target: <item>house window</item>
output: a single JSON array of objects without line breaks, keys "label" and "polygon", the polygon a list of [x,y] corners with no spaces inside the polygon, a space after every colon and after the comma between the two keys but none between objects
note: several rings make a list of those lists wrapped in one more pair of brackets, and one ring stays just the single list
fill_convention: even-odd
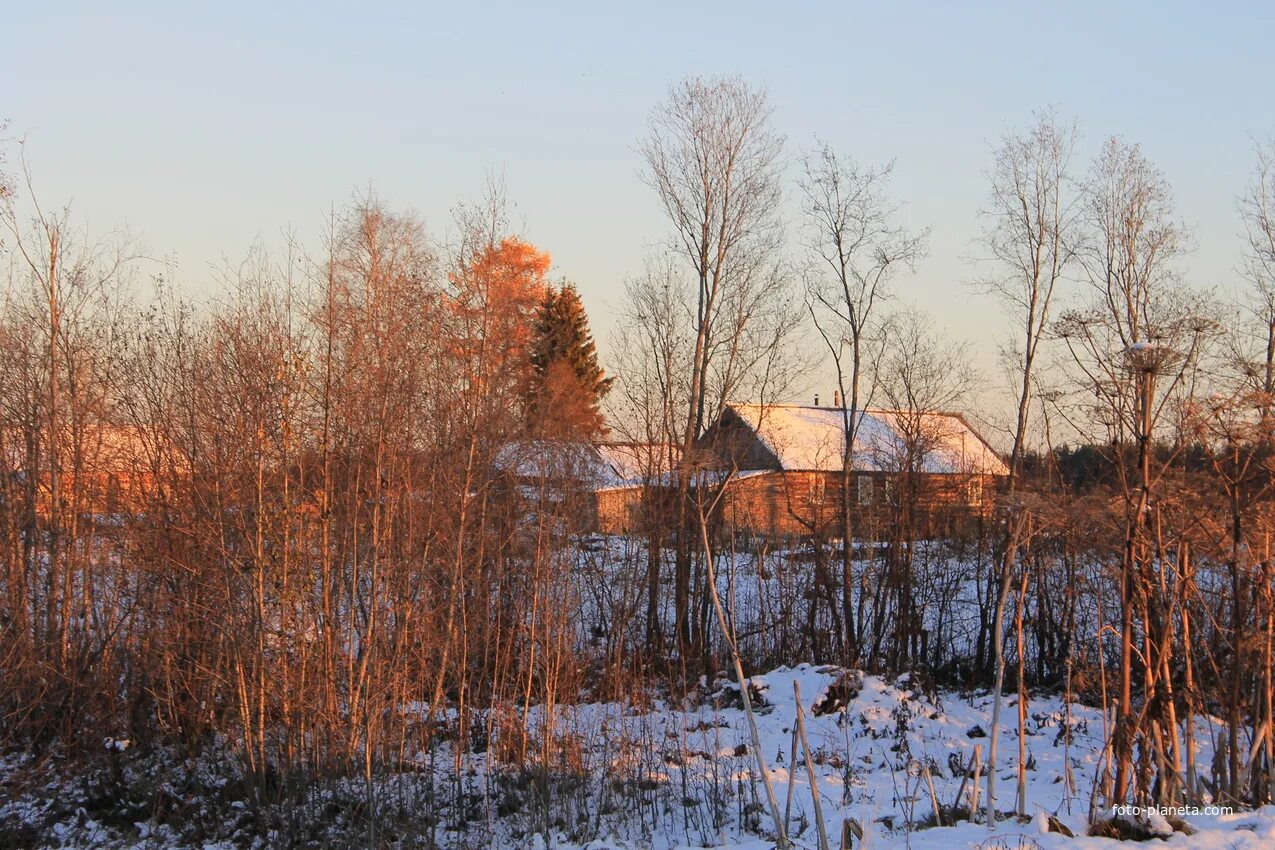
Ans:
[{"label": "house window", "polygon": [[972,478],[966,482],[966,498],[967,504],[974,506],[982,505],[983,499],[983,481],[978,478]]},{"label": "house window", "polygon": [[824,502],[826,491],[826,480],[824,476],[820,474],[816,474],[812,479],[809,498],[811,504],[818,505]]},{"label": "house window", "polygon": [[888,477],[884,479],[884,496],[886,504],[894,504],[896,495],[896,480],[892,477]]},{"label": "house window", "polygon": [[874,498],[874,483],[872,477],[861,475],[856,478],[856,487],[857,503],[860,505],[872,505]]}]

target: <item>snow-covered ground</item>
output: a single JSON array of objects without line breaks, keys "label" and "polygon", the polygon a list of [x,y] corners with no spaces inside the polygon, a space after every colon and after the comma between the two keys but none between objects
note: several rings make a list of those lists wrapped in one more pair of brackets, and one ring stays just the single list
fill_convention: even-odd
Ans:
[{"label": "snow-covered ground", "polygon": [[[496,747],[463,756],[457,773],[453,754],[441,750],[409,770],[378,780],[372,793],[359,781],[315,786],[301,805],[304,813],[254,812],[249,800],[234,800],[235,782],[206,777],[200,787],[220,784],[219,809],[199,815],[226,818],[226,824],[206,826],[198,843],[171,818],[149,818],[143,805],[131,825],[96,821],[92,806],[74,804],[85,786],[31,787],[31,766],[15,759],[0,764],[0,828],[25,838],[8,846],[165,848],[188,847],[376,846],[527,847],[613,848],[773,847],[775,834],[737,690],[725,683],[714,698],[676,706],[600,704],[561,707],[553,721],[558,746],[549,772],[499,769],[487,760]],[[963,815],[973,783],[964,782],[976,745],[987,760],[992,698],[986,694],[926,693],[910,684],[851,674],[853,698],[841,709],[815,716],[841,671],[805,665],[775,670],[755,679],[758,730],[774,793],[795,847],[818,848],[816,796],[834,848],[838,847],[843,819],[855,818],[865,829],[861,847],[958,848],[1112,848],[1112,839],[1085,837],[1091,789],[1105,738],[1101,712],[1051,698],[1033,699],[1028,707],[1026,823],[1007,815],[1015,806],[1016,698],[1007,696],[997,763],[997,808],[1007,816],[994,830],[981,823],[935,826],[932,800],[937,798],[947,823]],[[1184,817],[1195,834],[1168,836],[1169,846],[1244,850],[1275,847],[1275,807],[1261,811]],[[796,705],[793,684],[800,686],[816,783],[812,789],[804,759],[794,764],[792,749]],[[365,798],[384,830],[364,846],[348,812]],[[1214,728],[1201,718],[1197,732],[1201,768],[1210,763]],[[1048,830],[1049,815],[1080,837]],[[412,819],[431,819],[429,829],[411,834]],[[291,843],[302,826],[313,839]],[[124,761],[131,751],[116,750],[108,757]],[[165,793],[181,795],[176,778]]]},{"label": "snow-covered ground", "polygon": [[[1051,698],[1028,702],[1026,824],[1009,815],[1016,803],[1017,701],[1012,694],[1005,699],[997,764],[997,808],[1005,819],[994,828],[961,820],[957,826],[932,827],[934,797],[950,818],[964,781],[962,805],[967,802],[972,783],[965,775],[977,745],[988,769],[991,695],[924,694],[909,687],[907,681],[890,684],[876,677],[863,677],[860,691],[845,710],[816,718],[811,712],[839,671],[804,666],[794,669],[780,669],[758,678],[770,707],[757,719],[764,748],[771,760],[770,773],[781,807],[792,787],[794,819],[789,834],[799,846],[817,847],[812,790],[803,765],[792,765],[787,753],[796,709],[792,683],[800,684],[824,819],[836,848],[842,818],[854,818],[865,827],[864,847],[962,848],[971,847],[1111,847],[1112,839],[1086,837],[1090,793],[1103,747],[1104,733],[1101,711]],[[1195,834],[1170,836],[1169,842],[1182,847],[1275,848],[1275,807],[1259,812],[1184,817]],[[1211,758],[1213,729],[1202,719],[1197,730],[1202,765]],[[1048,831],[1048,816],[1053,816],[1079,838]],[[733,727],[743,728],[742,712],[729,712]],[[985,803],[985,785],[979,789],[981,803]],[[777,763],[782,748],[786,764]]]},{"label": "snow-covered ground", "polygon": [[[422,752],[405,743],[402,763],[378,766],[376,779],[303,779],[294,787],[272,788],[261,804],[227,744],[216,741],[195,763],[169,752],[105,742],[95,768],[68,774],[56,758],[38,762],[23,754],[0,758],[0,847],[100,847],[161,850],[189,847],[537,847],[590,848],[773,847],[777,836],[736,687],[721,679],[676,704],[636,692],[629,703],[559,704],[550,720],[536,707],[526,722],[532,736],[521,742],[470,734],[470,750],[459,755],[450,748],[458,736],[456,712],[444,708],[445,727]],[[1117,841],[1085,836],[1106,730],[1101,711],[1052,697],[1032,697],[1027,708],[1026,818],[1016,819],[1017,695],[1005,696],[996,765],[989,765],[992,697],[985,692],[934,691],[908,676],[896,681],[803,664],[754,677],[760,746],[788,836],[796,847],[818,849],[817,798],[833,849],[839,846],[843,820],[854,819],[865,833],[855,846],[925,848],[1113,847]],[[754,646],[765,624],[807,624],[801,605],[813,597],[808,553],[721,551],[717,573],[720,593],[747,655],[793,659],[782,633]],[[620,537],[585,540],[573,573],[582,656],[601,639],[639,646],[641,635],[621,635],[614,624],[638,622],[626,614],[644,605],[646,554],[640,542]],[[983,554],[935,542],[914,551],[921,608],[942,660],[968,658],[973,650],[984,570]],[[1186,815],[1192,835],[1169,834],[1167,844],[1180,847],[1275,848],[1275,807],[1261,811]],[[981,754],[980,775],[995,767],[1000,821],[995,828],[966,820],[974,784],[968,775],[976,747]],[[813,788],[803,759],[794,764],[795,682],[800,687],[815,780]],[[1205,717],[1196,719],[1198,772],[1208,776],[1219,729]],[[816,714],[837,680],[852,682],[852,699],[832,712]],[[499,728],[501,716],[473,715],[469,728]],[[662,605],[671,622],[671,588],[665,583]],[[978,803],[986,804],[986,780],[979,778]],[[1051,819],[1079,837],[1049,830]],[[422,705],[399,709],[423,717]]]}]

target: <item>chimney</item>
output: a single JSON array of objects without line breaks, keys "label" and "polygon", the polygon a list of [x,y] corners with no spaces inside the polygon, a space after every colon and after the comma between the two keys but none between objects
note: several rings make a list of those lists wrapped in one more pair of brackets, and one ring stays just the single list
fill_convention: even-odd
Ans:
[{"label": "chimney", "polygon": [[841,408],[842,406],[841,394],[839,390],[834,390],[834,407]]},{"label": "chimney", "polygon": [[815,394],[814,399],[814,406],[817,407],[819,406],[819,398],[818,394]]}]

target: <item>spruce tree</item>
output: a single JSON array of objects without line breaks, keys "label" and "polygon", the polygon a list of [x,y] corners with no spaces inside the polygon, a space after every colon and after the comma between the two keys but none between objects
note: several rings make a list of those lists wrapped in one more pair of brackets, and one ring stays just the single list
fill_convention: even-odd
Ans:
[{"label": "spruce tree", "polygon": [[600,367],[584,307],[574,286],[568,283],[559,288],[549,287],[537,313],[530,357],[532,370],[528,407],[528,427],[535,435],[559,439],[590,440],[603,435],[606,430],[600,406],[613,381]]}]

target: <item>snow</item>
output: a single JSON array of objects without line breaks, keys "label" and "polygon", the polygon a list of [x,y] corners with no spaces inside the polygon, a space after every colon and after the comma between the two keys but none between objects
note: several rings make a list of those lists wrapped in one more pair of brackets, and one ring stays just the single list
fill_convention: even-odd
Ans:
[{"label": "snow", "polygon": [[646,482],[656,481],[670,476],[668,447],[655,444],[627,443],[597,443],[544,440],[522,440],[507,443],[497,452],[494,461],[496,467],[527,481],[553,480],[574,481],[596,490],[640,487]]},{"label": "snow", "polygon": [[[1090,786],[1104,745],[1101,712],[1048,695],[1032,699],[1028,708],[1027,817],[1020,821],[1009,814],[1015,804],[1016,711],[1000,731],[1002,755],[995,766],[1002,819],[994,828],[960,819],[956,826],[934,826],[927,770],[940,806],[949,818],[976,745],[986,760],[988,738],[968,736],[975,726],[990,730],[991,695],[985,693],[930,692],[907,676],[895,680],[850,673],[852,699],[838,710],[815,717],[814,712],[843,670],[803,664],[754,677],[756,719],[763,753],[780,810],[789,809],[788,832],[796,848],[817,848],[815,800],[819,800],[832,847],[838,847],[843,818],[855,818],[865,831],[860,847],[953,850],[968,848],[1111,848],[1119,842],[1085,836]],[[440,827],[436,839],[444,847],[653,848],[657,850],[712,846],[761,849],[774,847],[775,827],[763,798],[745,717],[731,680],[715,683],[716,699],[694,697],[676,704],[595,703],[561,707],[548,722],[538,707],[529,719],[532,730],[551,722],[556,734],[578,745],[583,781],[555,799],[591,821],[588,836],[535,827],[536,820],[518,814],[481,819],[469,827]],[[1186,816],[1194,835],[1175,834],[1165,818],[1152,813],[1149,826],[1167,836],[1165,847],[1213,850],[1254,850],[1275,846],[1275,806],[1258,811]],[[138,821],[126,835],[77,809],[44,832],[51,847],[174,848],[190,846],[167,824]],[[382,777],[377,797],[404,801],[409,817],[429,794],[453,781],[452,758],[445,753],[419,761],[422,771]],[[465,781],[484,794],[506,794],[500,770],[481,753],[463,756]],[[791,750],[797,704],[793,684],[800,689],[816,784],[810,785],[805,762]],[[37,824],[49,811],[16,796],[0,800],[0,831],[15,819]],[[253,803],[237,800],[224,806],[228,823],[244,818]],[[0,789],[18,787],[10,779],[23,764],[0,762]],[[273,846],[267,835],[251,842],[200,843],[204,847]],[[1200,763],[1207,766],[1212,756],[1209,734],[1202,729]],[[1051,815],[1080,837],[1072,838],[1050,830]],[[328,787],[316,800],[339,799],[339,788]],[[355,779],[349,785],[356,800],[366,793]],[[437,785],[426,786],[431,769]]]},{"label": "snow", "polygon": [[[813,711],[844,671],[801,663],[755,676],[757,720],[762,750],[781,812],[792,794],[789,832],[797,848],[818,848],[814,802],[818,798],[835,849],[844,818],[855,818],[866,831],[860,847],[947,850],[1010,848],[1114,848],[1119,841],[1085,836],[1089,799],[1107,728],[1101,711],[1047,694],[1034,694],[1027,705],[1027,819],[1010,818],[1015,803],[1017,695],[1006,693],[996,766],[998,805],[1004,819],[992,830],[982,822],[923,828],[933,818],[926,771],[942,808],[951,809],[976,745],[988,759],[992,696],[985,691],[930,690],[920,677],[853,676],[859,689],[846,707],[819,717]],[[538,706],[527,719],[534,737],[550,727],[573,748],[579,764],[553,788],[553,804],[567,826],[546,829],[525,810],[499,817],[493,804],[467,826],[445,817],[435,836],[440,847],[556,847],[564,850],[692,847],[773,848],[775,826],[765,805],[746,721],[732,680],[724,677],[679,702],[658,693],[633,695],[633,701],[560,705],[550,720]],[[81,802],[82,774],[65,777],[53,792],[30,757],[0,757],[0,847],[12,823],[43,829],[41,846],[79,848],[278,847],[278,842],[255,831],[263,823],[293,823],[305,813],[336,809],[345,822],[319,824],[331,847],[347,846],[349,801],[364,801],[368,792],[357,777],[316,783],[303,804],[284,814],[241,798],[229,744],[218,762],[155,766],[142,747],[115,736],[103,741],[106,758],[137,780],[144,804],[126,828]],[[378,806],[378,819],[419,822],[427,808],[454,789],[486,802],[510,794],[526,771],[493,761],[496,748],[461,755],[463,778],[457,780],[449,742],[462,719],[453,707],[436,712],[443,727],[434,748],[405,752],[406,769],[376,779]],[[722,555],[718,582],[740,633],[751,632],[782,592],[802,599],[800,588],[785,583],[809,581],[809,570],[783,570],[787,553],[770,553],[762,576],[748,557]],[[1168,835],[1165,847],[1246,850],[1275,847],[1275,806],[1257,811],[1185,815],[1195,834],[1170,833],[1168,819],[1152,812],[1147,825]],[[926,543],[914,551],[918,571],[952,579],[934,591],[950,598],[945,632],[927,622],[937,640],[961,654],[971,639],[976,574],[970,558],[948,544]],[[611,537],[580,557],[581,617],[608,620],[621,605],[610,571],[644,566],[628,538]],[[150,798],[185,798],[225,825],[223,832],[193,842],[170,817],[152,819]],[[793,682],[799,684],[816,780],[814,788],[791,750],[796,707]],[[1220,721],[1196,718],[1197,765],[1207,775]],[[1047,831],[1053,816],[1080,838]],[[404,703],[399,710],[424,717],[429,706]],[[187,798],[191,786],[201,789],[196,804]]]},{"label": "snow", "polygon": [[[991,695],[926,694],[911,687],[906,679],[894,682],[871,676],[862,678],[862,690],[844,710],[817,718],[811,711],[841,672],[838,668],[804,665],[777,669],[754,679],[765,702],[756,709],[759,734],[777,800],[782,810],[792,788],[790,836],[798,847],[818,847],[813,801],[817,795],[835,848],[843,818],[854,818],[865,828],[863,847],[964,848],[999,846],[1106,848],[1114,843],[1109,839],[1085,837],[1089,784],[1102,749],[1102,715],[1091,707],[1065,705],[1057,696],[1033,700],[1029,706],[1028,747],[1034,765],[1027,775],[1028,822],[1005,819],[994,828],[962,821],[958,826],[923,829],[908,825],[933,815],[923,764],[929,767],[941,808],[953,803],[963,774],[953,766],[968,765],[976,744],[987,756],[986,738],[969,739],[966,732],[975,726],[990,729]],[[709,729],[702,739],[692,734],[686,748],[706,752],[709,739],[717,744],[716,758],[732,760],[735,777],[750,775],[753,754],[738,754],[750,741],[742,709],[703,706],[662,710],[628,719],[631,728],[653,722],[679,735],[686,730]],[[1243,849],[1275,846],[1275,808],[1253,813],[1185,818],[1197,832],[1189,837],[1173,833],[1164,818],[1152,813],[1151,827],[1168,828],[1169,846]],[[1015,723],[1001,727],[997,809],[1007,813],[1014,805]],[[815,763],[816,789],[810,787],[804,762],[792,760],[791,738],[796,709],[793,682],[800,686],[809,741]],[[768,840],[750,839],[739,822],[730,826],[734,834],[717,835],[722,847],[773,847],[773,825],[763,811],[761,830]],[[701,756],[666,770],[666,781],[686,785],[679,771],[703,781],[714,758]],[[650,846],[684,847],[703,846],[693,833],[658,836]],[[1070,838],[1048,831],[1048,814],[1056,817],[1081,838]],[[644,846],[617,838],[614,846]],[[1210,758],[1205,734],[1201,762]],[[985,843],[999,837],[1009,842],[998,845]],[[1019,836],[1036,842],[1019,844]]]},{"label": "snow", "polygon": [[494,459],[495,467],[520,478],[533,480],[548,479],[594,482],[610,481],[615,473],[591,443],[539,440],[523,440],[508,443],[501,447]]},{"label": "snow", "polygon": [[[792,785],[794,821],[807,823],[797,846],[816,847],[812,796],[803,765],[790,765],[791,730],[795,711],[792,681],[800,683],[812,750],[817,753],[818,792],[835,849],[842,817],[855,817],[869,829],[868,846],[930,848],[1020,847],[1009,837],[1029,836],[1023,847],[1111,848],[1112,839],[1085,837],[1090,795],[1108,727],[1100,711],[1078,703],[1067,704],[1057,695],[1032,695],[1028,703],[1027,823],[1005,819],[992,834],[984,823],[908,830],[905,821],[921,821],[931,816],[928,787],[919,766],[928,764],[941,805],[951,806],[962,781],[957,765],[967,765],[977,744],[988,759],[992,698],[989,693],[927,692],[917,679],[864,677],[861,692],[843,713],[815,718],[811,710],[841,670],[806,665],[775,670],[756,678],[767,703],[757,716],[763,747],[781,807]],[[949,544],[919,543],[914,553],[918,574],[943,577],[930,590],[944,598],[923,599],[927,613],[944,606],[943,630],[927,618],[926,626],[955,659],[970,655],[976,630],[978,571],[970,555]],[[743,635],[751,634],[776,606],[779,593],[801,597],[803,588],[784,583],[808,581],[808,570],[785,574],[786,552],[769,554],[760,575],[752,555],[722,556],[718,571],[719,585],[731,619]],[[739,709],[668,705],[629,719],[630,728],[655,726],[650,738],[661,741],[664,728],[676,738],[689,729],[712,728],[719,758],[729,758],[735,775],[749,776],[755,768],[751,754],[735,758],[732,747],[750,744],[745,720]],[[1167,844],[1178,847],[1237,848],[1275,847],[1275,807],[1255,813],[1193,814],[1184,817],[1198,834],[1170,836]],[[997,807],[1006,819],[1016,803],[1017,695],[1011,691],[1004,696],[997,765]],[[581,565],[582,575],[598,577],[640,553],[627,553],[625,538],[616,537]],[[1195,723],[1198,772],[1208,776],[1220,721],[1198,716]],[[663,772],[663,781],[676,785],[702,780],[713,768],[703,760]],[[609,621],[623,601],[585,595],[603,621]],[[746,847],[751,834],[736,820],[724,844]],[[1074,839],[1041,830],[1053,815],[1080,837]],[[695,835],[664,835],[668,846],[696,846]],[[692,736],[684,748],[697,751],[705,741]],[[619,706],[577,709],[625,713]],[[612,582],[594,579],[590,585],[606,589]],[[769,816],[762,812],[760,829],[769,830]],[[985,778],[980,784],[980,802],[985,802]],[[645,846],[619,842],[606,846]],[[1164,828],[1153,816],[1150,826]]]},{"label": "snow", "polygon": [[649,443],[617,442],[604,442],[597,444],[596,449],[603,460],[609,465],[613,478],[611,484],[632,483],[639,483],[644,479],[670,472],[670,458],[676,453],[669,446]]},{"label": "snow", "polygon": [[[856,434],[854,468],[859,471],[897,471],[908,446],[907,425],[914,424],[914,443],[922,446],[924,455],[919,466],[923,472],[1007,475],[1007,466],[959,414],[942,412],[912,414],[880,409],[860,411]],[[837,471],[841,469],[846,417],[840,408],[797,405],[734,404],[730,406],[757,434],[785,470]]]}]

